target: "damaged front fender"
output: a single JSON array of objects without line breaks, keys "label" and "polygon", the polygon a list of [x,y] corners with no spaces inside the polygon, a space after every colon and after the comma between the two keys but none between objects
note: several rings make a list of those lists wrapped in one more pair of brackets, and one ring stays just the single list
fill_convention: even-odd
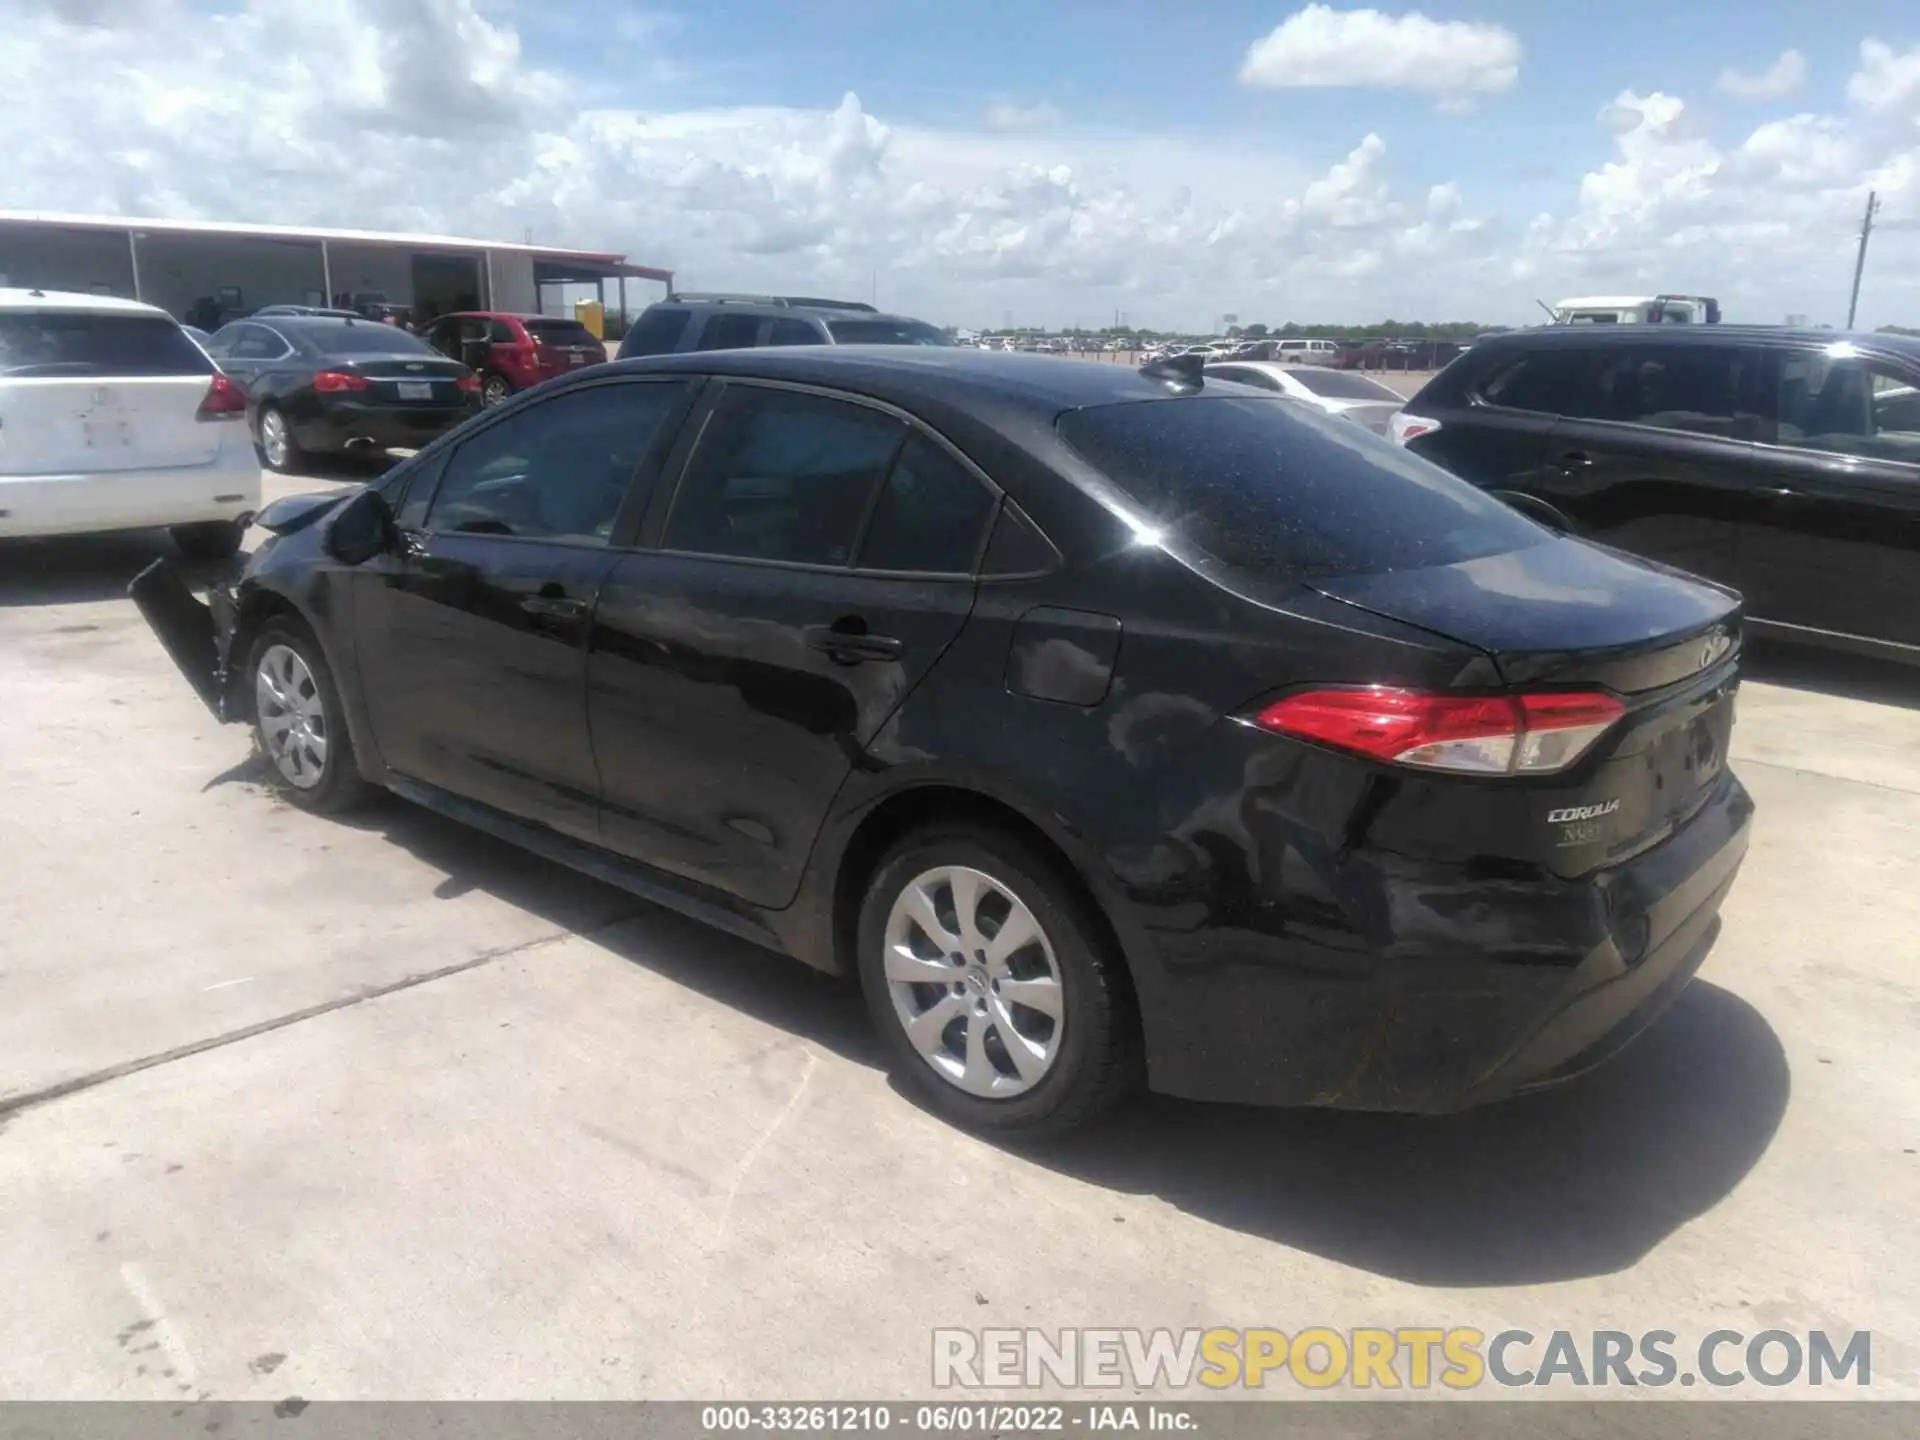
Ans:
[{"label": "damaged front fender", "polygon": [[214,585],[206,603],[196,598],[171,560],[162,556],[142,571],[128,586],[129,594],[177,667],[216,718],[224,722],[233,719],[226,701],[227,662],[237,611],[234,597],[226,585]]}]

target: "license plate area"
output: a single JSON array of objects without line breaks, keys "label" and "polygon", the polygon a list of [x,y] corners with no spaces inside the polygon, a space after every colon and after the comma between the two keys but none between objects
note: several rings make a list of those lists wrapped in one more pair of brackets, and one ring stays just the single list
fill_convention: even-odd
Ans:
[{"label": "license plate area", "polygon": [[403,380],[397,382],[397,397],[403,400],[431,400],[434,395],[434,387],[430,381],[415,381]]}]

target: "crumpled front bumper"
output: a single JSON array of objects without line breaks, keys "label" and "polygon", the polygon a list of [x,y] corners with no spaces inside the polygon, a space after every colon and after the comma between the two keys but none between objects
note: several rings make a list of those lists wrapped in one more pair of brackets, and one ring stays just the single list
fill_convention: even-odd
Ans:
[{"label": "crumpled front bumper", "polygon": [[193,690],[221,722],[238,720],[227,703],[228,654],[235,628],[238,604],[226,584],[214,584],[205,603],[192,593],[173,561],[163,556],[148,566],[128,586],[129,595]]}]

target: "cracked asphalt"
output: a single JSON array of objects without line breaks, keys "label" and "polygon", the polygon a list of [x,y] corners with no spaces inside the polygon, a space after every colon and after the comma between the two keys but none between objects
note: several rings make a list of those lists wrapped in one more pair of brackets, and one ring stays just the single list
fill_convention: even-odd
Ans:
[{"label": "cracked asphalt", "polygon": [[1241,1110],[1148,1100],[1099,1131],[1051,1151],[1010,1152],[953,1131],[915,1108],[881,1072],[856,997],[842,985],[393,800],[343,823],[300,814],[264,789],[243,732],[211,721],[123,597],[124,582],[165,542],[148,535],[0,546],[0,1276],[0,1399],[907,1397],[927,1394],[934,1326],[1471,1325],[1482,1329],[1873,1330],[1873,1396],[1920,1396],[1920,1272],[1910,1218],[1920,1212],[1920,1076],[1920,675],[1762,651],[1741,698],[1733,762],[1760,804],[1754,846],[1699,984],[1618,1062],[1562,1090],[1443,1120]]}]

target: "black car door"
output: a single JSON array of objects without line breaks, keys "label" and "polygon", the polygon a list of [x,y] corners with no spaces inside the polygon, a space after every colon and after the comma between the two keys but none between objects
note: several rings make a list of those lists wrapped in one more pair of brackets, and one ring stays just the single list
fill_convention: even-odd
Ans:
[{"label": "black car door", "polygon": [[865,747],[958,633],[973,606],[975,565],[998,497],[981,476],[942,443],[887,409],[793,388],[730,381],[714,396],[674,494],[659,494],[648,526],[658,545],[622,557],[601,586],[589,666],[588,705],[604,796],[603,843],[634,858],[768,907],[789,902],[830,802]]},{"label": "black car door", "polygon": [[1732,343],[1701,343],[1690,338],[1685,342],[1609,342],[1589,352],[1589,362],[1570,385],[1550,437],[1541,491],[1570,520],[1579,534],[1746,591],[1754,579],[1740,557],[1737,536],[1754,519],[1761,471],[1754,449],[1772,410],[1765,379],[1769,366],[1764,351]]},{"label": "black car door", "polygon": [[636,526],[648,474],[687,404],[692,381],[622,379],[571,389],[521,407],[473,433],[448,454],[427,494],[409,496],[401,514],[402,546],[361,568],[354,618],[362,682],[375,737],[386,764],[396,772],[578,838],[597,840],[598,781],[585,721],[586,645],[592,606],[617,554],[609,545],[624,514]]},{"label": "black car door", "polygon": [[1772,441],[1757,448],[1764,471],[1755,521],[1741,536],[1756,583],[1748,607],[1755,619],[1786,626],[1920,648],[1920,367],[1896,357],[1876,357],[1827,347],[1780,354],[1777,376],[1779,415]]}]

